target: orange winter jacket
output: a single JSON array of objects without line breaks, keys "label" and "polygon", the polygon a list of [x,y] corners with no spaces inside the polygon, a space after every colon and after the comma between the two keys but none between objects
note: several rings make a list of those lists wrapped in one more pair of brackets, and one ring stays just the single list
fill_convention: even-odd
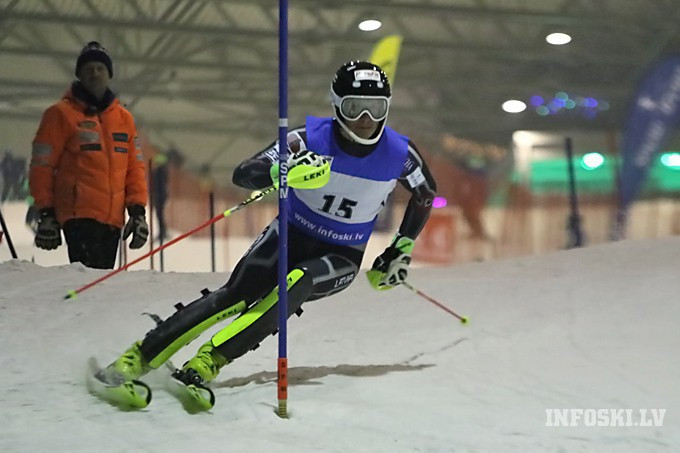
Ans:
[{"label": "orange winter jacket", "polygon": [[144,159],[138,144],[136,129],[132,115],[115,98],[106,109],[100,113],[88,114],[88,106],[74,96],[70,88],[61,100],[47,109],[44,113],[33,143],[30,171],[30,189],[37,208],[54,207],[60,225],[72,218],[90,218],[119,228],[123,226],[125,218],[125,207],[136,204],[146,206],[147,188]]}]

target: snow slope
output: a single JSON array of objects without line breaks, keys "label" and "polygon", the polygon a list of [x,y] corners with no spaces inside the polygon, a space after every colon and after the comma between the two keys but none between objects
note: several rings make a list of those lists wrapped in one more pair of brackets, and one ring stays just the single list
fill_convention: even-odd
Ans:
[{"label": "snow slope", "polygon": [[[158,389],[148,410],[124,413],[93,398],[85,389],[84,380],[87,358],[93,355],[106,364],[154,325],[143,311],[169,317],[175,303],[192,301],[203,287],[214,289],[226,281],[226,274],[131,271],[116,276],[85,292],[75,301],[62,300],[63,294],[104,274],[78,265],[43,267],[26,261],[10,260],[0,263],[0,376],[4,385],[0,395],[0,452],[176,452],[199,451],[242,452],[417,452],[680,451],[679,273],[680,237],[653,241],[629,241],[529,258],[433,269],[413,269],[410,282],[449,307],[471,318],[467,326],[405,288],[377,293],[361,278],[340,295],[306,304],[303,316],[289,322],[290,420],[275,416],[277,340],[269,337],[260,348],[225,368],[216,382],[217,404],[210,414],[189,415],[167,393]],[[666,408],[662,427],[546,426],[546,408],[619,409]],[[173,358],[176,363],[184,362],[209,337],[208,333]],[[151,384],[160,380],[157,372],[148,377]]]}]

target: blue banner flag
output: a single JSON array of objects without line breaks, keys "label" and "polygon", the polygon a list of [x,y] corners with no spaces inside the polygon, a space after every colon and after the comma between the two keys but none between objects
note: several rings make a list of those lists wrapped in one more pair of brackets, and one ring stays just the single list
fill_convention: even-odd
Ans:
[{"label": "blue banner flag", "polygon": [[623,235],[627,210],[638,194],[653,158],[661,149],[667,145],[674,127],[680,122],[680,55],[674,55],[654,64],[643,77],[639,84],[628,117],[623,135],[621,153],[622,163],[619,192],[619,209],[613,239],[620,239]]}]

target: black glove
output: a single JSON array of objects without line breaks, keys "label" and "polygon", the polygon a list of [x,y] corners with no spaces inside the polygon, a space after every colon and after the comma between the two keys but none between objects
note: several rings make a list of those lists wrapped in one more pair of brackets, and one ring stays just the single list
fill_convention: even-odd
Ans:
[{"label": "black glove", "polygon": [[59,224],[56,218],[56,214],[54,208],[44,208],[40,210],[38,224],[35,239],[35,245],[39,248],[47,250],[53,250],[57,248],[62,244],[61,229]]},{"label": "black glove", "polygon": [[133,237],[129,246],[132,249],[137,249],[142,247],[146,243],[149,233],[149,229],[145,219],[145,208],[141,205],[132,205],[127,208],[129,219],[123,230],[123,240],[126,240],[132,233]]},{"label": "black glove", "polygon": [[405,236],[396,234],[390,246],[386,248],[384,252],[376,258],[371,269],[367,272],[367,276],[372,287],[379,290],[383,290],[392,288],[406,281],[408,273],[408,267],[411,261],[411,253],[414,247],[414,240]]}]

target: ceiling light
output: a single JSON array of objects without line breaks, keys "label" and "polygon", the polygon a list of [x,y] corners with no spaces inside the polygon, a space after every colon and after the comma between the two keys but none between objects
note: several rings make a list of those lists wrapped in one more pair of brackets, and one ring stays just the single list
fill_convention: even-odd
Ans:
[{"label": "ceiling light", "polygon": [[376,30],[380,28],[382,24],[381,22],[377,20],[369,19],[370,20],[365,20],[360,23],[359,22],[358,28],[363,31],[372,31]]},{"label": "ceiling light", "polygon": [[572,39],[570,35],[563,33],[552,33],[546,36],[546,40],[549,44],[556,45],[563,45],[569,43]]},{"label": "ceiling light", "polygon": [[533,95],[530,100],[531,104],[535,106],[539,106],[543,104],[545,102],[543,98],[544,97],[542,97],[538,95]]},{"label": "ceiling light", "polygon": [[503,110],[509,113],[518,113],[523,111],[526,109],[526,105],[524,102],[517,100],[506,100],[502,105]]}]

